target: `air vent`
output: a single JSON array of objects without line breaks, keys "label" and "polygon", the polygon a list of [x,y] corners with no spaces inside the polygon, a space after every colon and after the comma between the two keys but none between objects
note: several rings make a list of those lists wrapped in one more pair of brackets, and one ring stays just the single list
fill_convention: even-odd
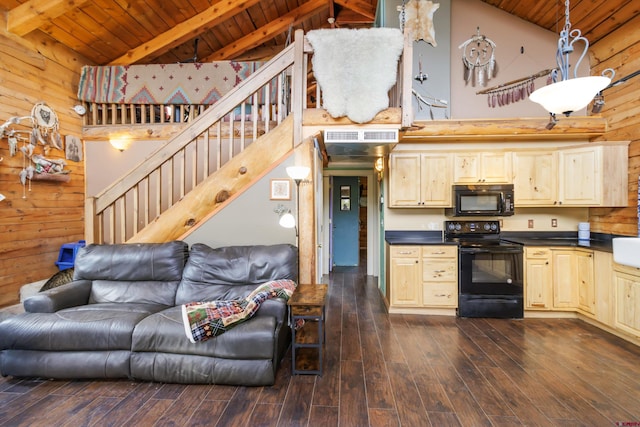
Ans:
[{"label": "air vent", "polygon": [[371,129],[369,130],[328,130],[324,132],[325,136],[325,143],[350,142],[398,142],[398,130],[394,129]]}]

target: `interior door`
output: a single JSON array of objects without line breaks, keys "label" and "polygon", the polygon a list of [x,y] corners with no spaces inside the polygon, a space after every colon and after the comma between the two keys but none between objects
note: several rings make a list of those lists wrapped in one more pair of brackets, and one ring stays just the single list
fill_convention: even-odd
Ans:
[{"label": "interior door", "polygon": [[332,202],[333,207],[332,212],[332,245],[333,253],[332,260],[334,266],[355,266],[359,265],[359,182],[358,177],[352,176],[334,176],[332,186]]}]

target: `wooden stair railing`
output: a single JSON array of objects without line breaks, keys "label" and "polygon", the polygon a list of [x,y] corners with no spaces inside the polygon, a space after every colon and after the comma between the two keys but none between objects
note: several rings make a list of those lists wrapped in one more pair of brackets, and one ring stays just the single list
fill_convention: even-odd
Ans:
[{"label": "wooden stair railing", "polygon": [[[139,165],[98,195],[87,199],[85,207],[85,235],[88,243],[122,243],[130,240],[141,230],[182,199],[185,195],[235,157],[256,140],[283,122],[286,117],[293,113],[295,123],[301,120],[303,104],[292,100],[301,99],[306,92],[306,80],[303,76],[306,69],[306,55],[304,51],[304,39],[300,30],[294,42],[213,105],[200,114],[186,127],[148,157]],[[293,142],[291,148],[300,142],[302,131],[293,131]],[[270,99],[274,84],[277,88],[277,100]],[[260,117],[255,113],[261,111]]]}]

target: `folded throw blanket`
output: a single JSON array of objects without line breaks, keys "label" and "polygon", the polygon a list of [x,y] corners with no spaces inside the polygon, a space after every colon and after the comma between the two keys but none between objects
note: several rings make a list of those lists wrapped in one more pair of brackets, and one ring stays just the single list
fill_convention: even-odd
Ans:
[{"label": "folded throw blanket", "polygon": [[242,299],[223,301],[193,302],[182,305],[182,318],[187,337],[193,344],[197,341],[205,341],[210,338],[220,335],[238,324],[251,318],[257,311],[265,300],[275,298],[289,299],[296,287],[296,282],[289,280],[273,280],[260,285],[246,297]]}]

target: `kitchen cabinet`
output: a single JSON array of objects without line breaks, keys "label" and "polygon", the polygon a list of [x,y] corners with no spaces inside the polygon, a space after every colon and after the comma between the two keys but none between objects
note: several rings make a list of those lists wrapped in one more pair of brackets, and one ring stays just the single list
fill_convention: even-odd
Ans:
[{"label": "kitchen cabinet", "polygon": [[608,252],[594,251],[593,265],[594,264],[595,319],[607,326],[614,327],[615,323],[615,293],[613,263],[613,254]]},{"label": "kitchen cabinet", "polygon": [[389,207],[452,207],[451,192],[452,157],[451,153],[392,153],[390,157],[389,194]]},{"label": "kitchen cabinet", "polygon": [[453,168],[454,174],[454,184],[470,184],[479,183],[483,184],[496,183],[511,183],[512,177],[511,169],[512,161],[511,163],[512,152],[468,152],[464,153],[454,153],[454,164]]},{"label": "kitchen cabinet", "polygon": [[422,305],[426,307],[457,307],[458,301],[458,250],[457,246],[446,245],[440,246],[422,246],[423,284]]},{"label": "kitchen cabinet", "polygon": [[593,251],[575,250],[576,272],[576,281],[578,289],[578,308],[584,312],[591,315],[595,314],[595,293],[594,270],[594,255]]},{"label": "kitchen cabinet", "polygon": [[551,310],[553,301],[552,298],[552,283],[553,278],[552,271],[552,261],[551,250],[547,248],[531,247],[524,247],[524,254],[525,264],[524,268],[525,276],[525,281],[524,285],[525,289],[525,309],[530,310]]},{"label": "kitchen cabinet", "polygon": [[616,290],[616,308],[615,327],[636,337],[640,337],[640,269],[621,265],[615,263],[614,270],[614,278]]},{"label": "kitchen cabinet", "polygon": [[390,297],[392,306],[418,307],[422,304],[421,291],[422,282],[421,259],[421,246],[391,246],[390,253]]},{"label": "kitchen cabinet", "polygon": [[565,206],[627,206],[628,202],[628,144],[618,145],[591,146],[558,150],[558,163],[559,167],[558,180],[558,204]]},{"label": "kitchen cabinet", "polygon": [[575,252],[573,249],[561,250],[563,249],[552,249],[552,256],[553,286],[553,308],[575,308],[577,305],[577,287],[576,280],[577,274]]},{"label": "kitchen cabinet", "polygon": [[592,145],[583,147],[544,151],[513,151],[513,164],[514,202],[516,207],[527,206],[626,206],[628,202],[627,166],[628,162],[628,148],[626,144]]},{"label": "kitchen cabinet", "polygon": [[517,151],[513,153],[513,168],[514,202],[516,206],[552,206],[558,201],[557,190],[557,153],[554,151]]}]

